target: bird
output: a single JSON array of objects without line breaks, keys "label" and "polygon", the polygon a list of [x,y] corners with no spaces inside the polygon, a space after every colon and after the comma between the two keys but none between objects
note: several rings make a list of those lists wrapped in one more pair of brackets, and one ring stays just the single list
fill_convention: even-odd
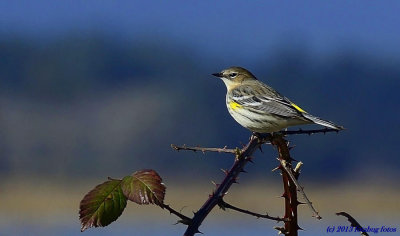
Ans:
[{"label": "bird", "polygon": [[317,124],[337,131],[344,129],[344,127],[312,115],[301,108],[286,97],[282,95],[271,87],[258,80],[251,72],[244,68],[235,66],[223,70],[218,73],[211,74],[221,79],[224,83],[227,89],[226,100],[226,106],[231,116],[242,126],[255,133],[271,133],[278,132],[292,126],[311,124]]}]

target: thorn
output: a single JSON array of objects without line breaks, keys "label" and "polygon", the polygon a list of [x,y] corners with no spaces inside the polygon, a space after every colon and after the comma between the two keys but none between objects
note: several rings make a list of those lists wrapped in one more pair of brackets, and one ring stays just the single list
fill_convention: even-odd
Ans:
[{"label": "thorn", "polygon": [[222,202],[220,202],[217,204],[220,208],[221,209],[224,211],[226,211],[226,209]]},{"label": "thorn", "polygon": [[272,172],[276,172],[275,171],[280,169],[280,166],[277,167],[273,169],[272,168]]},{"label": "thorn", "polygon": [[260,144],[259,149],[262,154],[263,153],[262,146]]},{"label": "thorn", "polygon": [[221,184],[218,184],[213,181],[210,182],[217,187]]},{"label": "thorn", "polygon": [[[317,215],[313,215],[312,217],[314,217],[319,220],[323,219],[322,218],[321,216]],[[316,213],[318,214],[318,212]]]},{"label": "thorn", "polygon": [[239,172],[245,173],[249,173],[245,170],[243,169]]},{"label": "thorn", "polygon": [[284,227],[273,227],[274,229],[278,231],[278,235],[282,234],[286,234],[283,232],[286,232]]},{"label": "thorn", "polygon": [[225,173],[227,176],[228,172],[228,171],[224,169],[221,168],[221,171]]},{"label": "thorn", "polygon": [[250,163],[254,164],[254,161],[252,160],[253,158],[252,157],[248,157],[247,159]]},{"label": "thorn", "polygon": [[297,206],[301,204],[305,204],[300,202],[295,199],[292,203],[294,206]]}]

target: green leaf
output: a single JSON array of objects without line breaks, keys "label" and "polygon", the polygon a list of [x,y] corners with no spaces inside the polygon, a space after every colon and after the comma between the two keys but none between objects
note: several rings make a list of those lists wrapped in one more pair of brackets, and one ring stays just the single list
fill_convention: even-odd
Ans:
[{"label": "green leaf", "polygon": [[108,225],[117,219],[122,213],[127,204],[127,200],[122,191],[121,186],[121,180],[109,180],[97,186],[92,190],[84,196],[80,203],[80,212],[79,210],[81,225],[81,232],[91,227],[103,227]]},{"label": "green leaf", "polygon": [[141,205],[144,204],[154,204],[158,205],[162,207],[165,195],[166,188],[162,182],[161,177],[153,170],[143,170],[133,173],[131,176],[127,176],[123,178],[121,185],[122,190],[125,196],[130,200]]}]

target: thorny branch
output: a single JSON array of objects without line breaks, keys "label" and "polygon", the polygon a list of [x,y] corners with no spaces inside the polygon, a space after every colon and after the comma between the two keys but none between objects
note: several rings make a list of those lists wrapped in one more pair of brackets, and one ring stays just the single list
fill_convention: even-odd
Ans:
[{"label": "thorny branch", "polygon": [[319,220],[323,218],[318,214],[318,213],[313,206],[311,201],[308,198],[303,189],[303,187],[301,187],[296,178],[292,172],[292,170],[287,166],[287,162],[284,160],[280,160],[281,164],[281,165],[285,170],[295,185],[297,189],[301,194],[306,203],[309,207],[310,209],[313,213],[314,214],[313,217],[315,217]]},{"label": "thorny branch", "polygon": [[304,130],[300,129],[296,131],[280,131],[279,133],[285,136],[286,135],[306,134],[310,135],[314,134],[321,133],[325,134],[330,132],[334,132],[338,133],[340,130],[333,129],[329,128],[325,128],[323,129],[318,129],[308,130]]},{"label": "thorny branch", "polygon": [[[215,186],[218,186],[199,210],[195,212],[193,218],[184,222],[189,222],[188,227],[183,236],[192,236],[197,233],[200,233],[199,227],[207,216],[216,205],[221,204],[223,198],[233,183],[235,183],[239,174],[244,171],[243,169],[248,162],[252,162],[252,158],[251,155],[263,144],[270,143],[275,135],[267,134],[255,134],[252,135],[248,144],[241,149],[213,148],[194,147],[170,145],[175,150],[186,150],[208,152],[231,153],[235,154],[235,160],[233,165],[229,171],[226,171],[226,175],[221,184]],[[281,137],[286,135],[301,134],[307,134],[309,135],[317,133],[338,132],[337,130],[331,129],[318,129],[314,130],[283,131],[276,133]],[[296,181],[297,185],[293,186],[285,186],[285,192],[292,192],[296,200],[294,204],[298,205],[296,192],[296,188],[301,189],[302,194],[306,199],[306,196],[300,185]],[[284,169],[283,176],[286,172],[290,177],[283,181],[287,183],[293,182],[294,177],[292,172]],[[295,232],[300,228],[297,225],[297,219],[295,220],[296,227]],[[289,221],[285,221],[285,228],[283,228],[287,233],[286,225]],[[319,217],[318,212],[315,216]],[[295,213],[297,217],[297,208]],[[288,153],[289,148],[286,147]],[[311,204],[307,197],[307,201]],[[310,209],[314,209],[312,205]],[[246,210],[240,211],[244,213]],[[297,171],[295,175],[298,175]],[[238,210],[239,208],[234,209]],[[289,173],[291,173],[291,177]]]},{"label": "thorny branch", "polygon": [[[221,184],[217,185],[218,186],[199,210],[195,213],[191,223],[188,227],[184,234],[186,236],[191,236],[195,234],[200,232],[199,227],[207,216],[211,211],[220,201],[226,194],[232,184],[237,182],[238,175],[242,172],[244,167],[247,163],[251,161],[253,152],[258,149],[260,145],[264,143],[262,139],[257,136],[252,135],[248,144],[242,149],[238,151],[235,155],[235,160],[233,165],[230,170],[226,172],[226,175],[224,179]],[[268,137],[271,135],[267,135],[264,137]]]},{"label": "thorny branch", "polygon": [[258,218],[264,218],[277,221],[287,221],[290,219],[277,217],[270,216],[267,214],[261,214],[249,211],[249,210],[242,209],[234,206],[228,203],[221,199],[221,200],[218,204],[218,206],[222,208],[223,210],[228,209],[234,210],[242,213],[254,216]]},{"label": "thorny branch", "polygon": [[[236,153],[237,149],[228,149],[226,146],[222,148],[211,148],[203,147],[195,146],[197,147],[182,145],[184,146],[178,146],[174,144],[171,144],[171,148],[177,151],[184,150],[188,150],[196,152],[199,151],[203,153],[209,152],[228,153]],[[338,130],[326,128],[324,129],[304,130],[300,129],[295,131],[281,131],[276,133],[286,136],[284,135],[287,135],[306,134],[310,135],[314,134],[321,133],[325,134],[331,132],[338,132]]]},{"label": "thorny branch", "polygon": [[279,161],[285,163],[286,168],[284,168],[281,163],[278,167],[281,171],[284,191],[282,197],[284,197],[284,205],[285,213],[284,217],[290,220],[284,223],[284,227],[280,228],[275,228],[280,231],[278,233],[290,236],[297,236],[300,228],[298,225],[298,219],[297,208],[300,203],[298,202],[297,195],[296,186],[288,175],[291,173],[292,167],[292,159],[289,151],[288,142],[280,135],[274,135],[272,138],[271,143],[277,147],[279,156]]},{"label": "thorny branch", "polygon": [[368,234],[360,224],[349,214],[345,212],[338,212],[340,213],[336,213],[336,215],[340,215],[346,217],[347,219],[350,223],[352,227],[356,227],[357,229],[361,231],[361,235],[365,236],[369,236]]},{"label": "thorny branch", "polygon": [[182,146],[176,146],[175,144],[171,144],[171,148],[172,148],[177,151],[184,150],[188,150],[196,152],[196,151],[200,151],[204,153],[207,152],[211,152],[228,153],[235,153],[236,150],[234,149],[227,149],[226,147],[222,148],[214,148],[196,147],[192,147],[184,145]]},{"label": "thorny branch", "polygon": [[191,222],[191,218],[190,218],[175,210],[168,205],[164,204],[163,205],[162,203],[161,208],[163,208],[169,211],[171,215],[172,214],[173,214],[180,218],[181,220],[178,221],[178,223],[183,223],[181,224],[189,225]]}]

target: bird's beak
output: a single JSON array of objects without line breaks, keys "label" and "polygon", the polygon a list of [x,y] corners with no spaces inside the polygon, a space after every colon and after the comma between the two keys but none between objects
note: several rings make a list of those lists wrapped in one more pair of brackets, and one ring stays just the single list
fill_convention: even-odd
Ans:
[{"label": "bird's beak", "polygon": [[220,78],[224,76],[223,75],[222,73],[213,73],[212,75]]}]

